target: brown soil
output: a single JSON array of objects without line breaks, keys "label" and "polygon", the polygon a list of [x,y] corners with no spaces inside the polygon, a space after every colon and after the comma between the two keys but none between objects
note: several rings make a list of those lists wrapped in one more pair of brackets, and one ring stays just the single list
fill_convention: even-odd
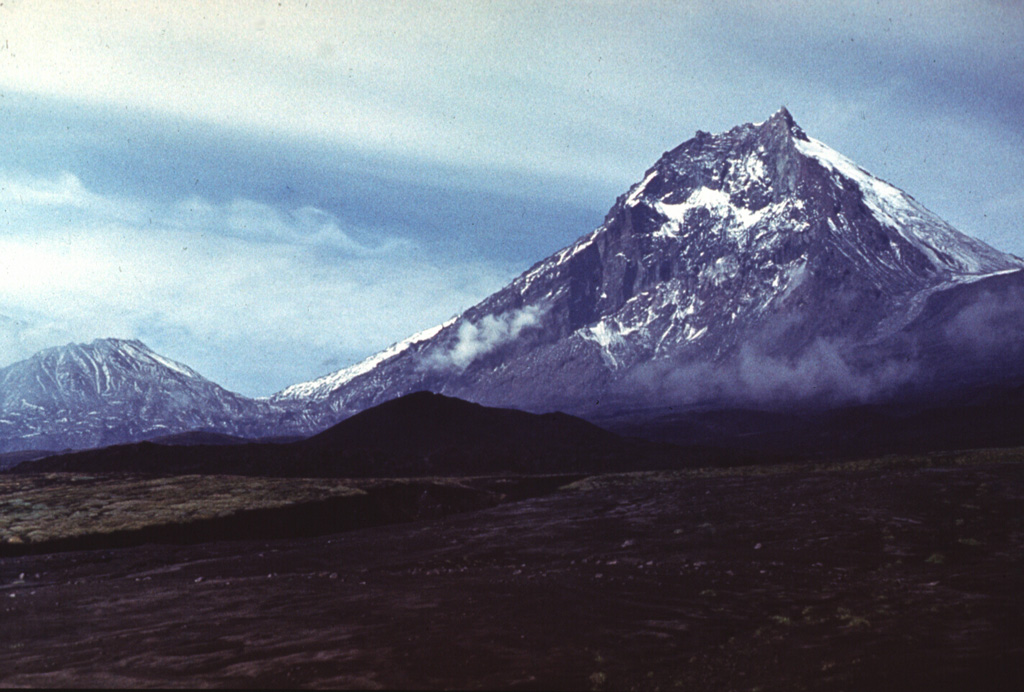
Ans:
[{"label": "brown soil", "polygon": [[1004,463],[961,468],[902,468],[747,475],[642,474],[588,479],[548,495],[437,519],[360,529],[314,538],[144,546],[0,558],[0,686],[303,686],[316,687],[737,690],[1021,689],[1024,674],[1024,465]]}]

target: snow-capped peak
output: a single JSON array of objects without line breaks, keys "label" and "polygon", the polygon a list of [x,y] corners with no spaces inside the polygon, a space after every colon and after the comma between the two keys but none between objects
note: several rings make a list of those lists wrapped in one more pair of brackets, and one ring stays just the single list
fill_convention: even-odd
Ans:
[{"label": "snow-capped peak", "polygon": [[240,436],[259,435],[274,424],[270,417],[277,414],[266,405],[229,392],[189,367],[157,353],[138,340],[108,338],[80,344],[73,343],[44,350],[27,359],[0,369],[0,451],[35,448],[62,449],[121,443],[169,433],[211,428]]},{"label": "snow-capped peak", "polygon": [[985,274],[1004,269],[1008,256],[986,245],[961,233],[928,210],[907,193],[868,172],[841,154],[816,139],[807,137],[794,141],[797,151],[813,159],[834,174],[842,176],[856,184],[862,195],[863,201],[878,221],[899,234],[927,257],[937,267],[959,273]]},{"label": "snow-capped peak", "polygon": [[[1024,268],[1024,263],[957,232],[902,191],[864,171],[817,140],[809,138],[784,106],[762,123],[740,125],[718,134],[702,132],[662,155],[613,205],[602,225],[540,262],[463,314],[460,329],[442,330],[445,325],[417,334],[360,363],[314,381],[289,387],[273,398],[317,403],[342,416],[413,391],[425,389],[501,405],[575,409],[649,365],[668,362],[718,364],[756,347],[790,355],[830,339],[855,346],[885,338],[883,325],[906,325],[926,294],[972,277]],[[499,333],[503,316],[520,314],[543,305],[544,319],[465,368],[423,367],[430,354],[457,353],[456,343],[473,324]]]},{"label": "snow-capped peak", "polygon": [[[140,341],[135,339],[131,340],[111,338],[93,340],[87,347],[79,347],[78,351],[93,353],[93,357],[116,354],[142,365],[160,367],[182,376],[192,378],[205,379],[192,368],[157,353]],[[75,347],[72,343],[67,348]]]}]

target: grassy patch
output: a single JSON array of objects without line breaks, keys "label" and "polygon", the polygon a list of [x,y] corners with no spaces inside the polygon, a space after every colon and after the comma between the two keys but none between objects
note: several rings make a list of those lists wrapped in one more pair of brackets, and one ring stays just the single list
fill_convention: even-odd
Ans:
[{"label": "grassy patch", "polygon": [[181,476],[162,478],[97,477],[78,474],[47,474],[42,476],[8,477],[0,478],[0,544],[30,544],[88,535],[137,530],[152,526],[182,524],[231,516],[244,511],[275,508],[364,493],[339,481],[328,479],[289,479],[223,476]]},{"label": "grassy patch", "polygon": [[864,617],[852,614],[850,610],[843,607],[837,608],[837,618],[844,623],[845,627],[853,628],[862,627],[870,627],[871,623]]}]

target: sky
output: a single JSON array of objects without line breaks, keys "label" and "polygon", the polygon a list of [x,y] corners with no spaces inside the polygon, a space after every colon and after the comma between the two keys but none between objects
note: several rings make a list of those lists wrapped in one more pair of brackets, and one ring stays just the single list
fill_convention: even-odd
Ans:
[{"label": "sky", "polygon": [[353,363],[468,308],[545,257],[598,226],[611,205],[660,155],[700,131],[720,132],[740,123],[763,120],[784,104],[804,130],[910,194],[959,229],[1007,252],[1024,255],[1024,4],[1013,0],[697,2],[593,1],[226,2],[8,1],[0,2],[0,367],[44,348],[105,337],[135,338],[235,392],[260,397]]}]

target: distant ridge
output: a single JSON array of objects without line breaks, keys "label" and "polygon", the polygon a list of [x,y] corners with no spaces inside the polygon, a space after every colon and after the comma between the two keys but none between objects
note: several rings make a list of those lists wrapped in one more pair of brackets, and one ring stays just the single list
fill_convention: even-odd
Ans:
[{"label": "distant ridge", "polygon": [[273,435],[309,434],[323,426],[306,418],[301,406],[288,409],[264,400],[252,399],[229,391],[185,365],[157,353],[140,341],[111,338],[47,349],[0,370],[0,452],[91,448],[148,439],[164,439],[186,444],[188,438],[208,443],[225,444],[233,438],[262,438]]},{"label": "distant ridge", "polygon": [[73,344],[49,349],[0,370],[0,451],[92,447],[203,429],[214,429],[226,434],[244,435],[258,434],[270,407],[225,390],[188,367],[156,353],[138,340],[99,339],[87,344]]},{"label": "distant ridge", "polygon": [[621,471],[669,467],[691,463],[697,458],[676,447],[619,436],[578,418],[560,413],[538,415],[516,410],[491,408],[428,392],[417,392],[362,412],[309,439],[285,444],[254,443],[173,445],[144,442],[83,451],[23,463],[15,469],[18,473],[63,471],[165,474],[197,473],[313,477],[382,477],[476,475],[499,473],[545,474],[575,472]]}]

